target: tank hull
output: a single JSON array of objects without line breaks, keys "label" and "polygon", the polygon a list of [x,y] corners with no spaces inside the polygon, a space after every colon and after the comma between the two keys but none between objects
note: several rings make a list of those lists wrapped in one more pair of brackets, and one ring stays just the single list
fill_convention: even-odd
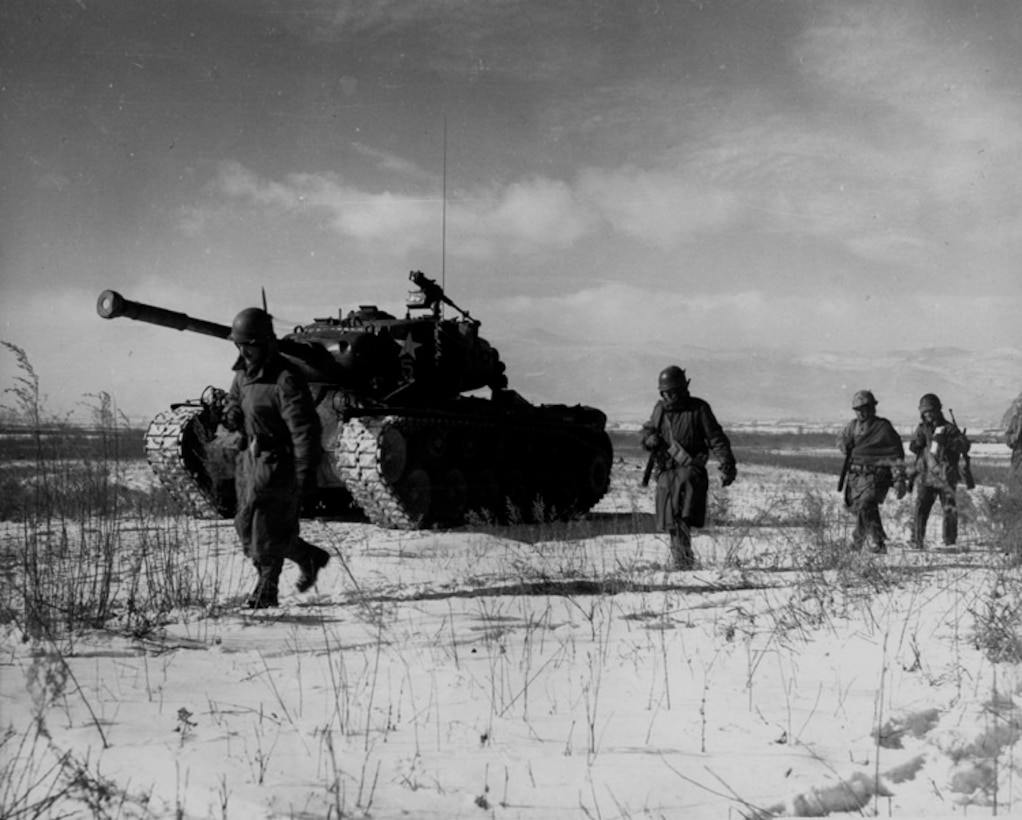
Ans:
[{"label": "tank hull", "polygon": [[[325,422],[317,499],[304,512],[313,515],[346,516],[359,513],[378,526],[400,529],[457,526],[474,519],[499,522],[565,518],[586,513],[608,490],[613,453],[602,412],[585,406],[529,405],[512,393],[506,401],[461,396],[434,408],[388,408],[353,411],[343,420],[320,409]],[[184,512],[203,518],[231,517],[234,511],[233,464],[240,444],[236,436],[226,435],[199,401],[176,406],[155,419],[146,433],[146,454],[156,474]]]}]

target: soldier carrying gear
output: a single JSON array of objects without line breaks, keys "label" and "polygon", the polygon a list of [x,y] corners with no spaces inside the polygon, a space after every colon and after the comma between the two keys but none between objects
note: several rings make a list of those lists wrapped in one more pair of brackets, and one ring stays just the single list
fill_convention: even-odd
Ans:
[{"label": "soldier carrying gear", "polygon": [[718,460],[722,486],[729,486],[736,478],[735,459],[728,439],[707,402],[689,394],[689,380],[681,367],[670,366],[660,372],[657,387],[661,397],[654,407],[651,418],[642,428],[642,445],[651,454],[649,469],[656,469],[655,505],[657,526],[671,535],[671,568],[677,570],[691,569],[696,564],[691,542],[691,529],[704,527],[709,483],[706,464],[711,453]]},{"label": "soldier carrying gear", "polygon": [[916,456],[915,481],[919,488],[916,497],[912,545],[917,549],[923,549],[928,518],[935,501],[939,498],[943,512],[942,533],[944,545],[953,545],[957,542],[958,519],[956,488],[962,476],[958,460],[968,454],[971,444],[965,434],[943,416],[941,400],[935,394],[929,393],[922,396],[919,402],[920,421],[909,444],[909,449]]},{"label": "soldier carrying gear", "polygon": [[856,524],[852,538],[852,549],[861,550],[867,538],[873,536],[875,553],[886,553],[886,536],[878,509],[893,486],[899,499],[903,498],[908,491],[904,461],[904,448],[900,437],[889,420],[875,416],[877,401],[871,390],[860,390],[853,395],[852,404],[856,417],[846,425],[838,440],[838,446],[845,455],[848,465],[848,480],[843,486],[845,505],[856,514]]},{"label": "soldier carrying gear", "polygon": [[238,505],[234,523],[246,556],[253,561],[260,578],[247,603],[253,609],[278,606],[278,583],[285,557],[297,564],[302,572],[296,588],[301,592],[313,586],[321,568],[327,564],[330,554],[299,537],[300,512],[303,496],[311,495],[316,487],[316,468],[320,450],[320,422],[305,378],[279,351],[270,315],[260,308],[246,308],[234,318],[230,336],[240,354],[234,366],[235,374],[224,415],[225,426],[243,430],[246,444],[235,461]]},{"label": "soldier carrying gear", "polygon": [[1022,499],[1022,392],[1013,401],[1002,419],[1002,427],[1005,444],[1011,449],[1011,463],[1008,486],[1010,492]]}]

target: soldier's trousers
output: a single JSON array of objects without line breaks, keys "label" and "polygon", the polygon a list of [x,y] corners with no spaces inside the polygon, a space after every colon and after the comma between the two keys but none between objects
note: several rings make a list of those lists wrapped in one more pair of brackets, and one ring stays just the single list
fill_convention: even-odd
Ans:
[{"label": "soldier's trousers", "polygon": [[1008,485],[1009,489],[1009,493],[1013,495],[1017,498],[1022,498],[1022,445],[1016,447],[1012,450],[1011,463]]},{"label": "soldier's trousers", "polygon": [[878,550],[886,549],[886,535],[880,515],[880,506],[884,501],[892,485],[891,471],[885,467],[852,472],[848,477],[845,490],[845,504],[856,514],[856,522],[852,537],[852,545],[854,549],[861,549],[867,538],[872,538]]},{"label": "soldier's trousers", "polygon": [[275,582],[280,573],[285,559],[290,559],[304,569],[322,562],[322,551],[299,537],[301,500],[292,473],[277,477],[271,475],[269,481],[261,479],[258,462],[254,464],[248,450],[241,454],[236,474],[237,506],[234,524],[245,554],[260,572],[261,577]]},{"label": "soldier's trousers", "polygon": [[693,569],[695,562],[695,558],[691,543],[691,530],[684,522],[678,521],[670,532],[671,542],[671,558],[670,565],[672,569],[679,570]]},{"label": "soldier's trousers", "polygon": [[686,528],[700,528],[704,526],[706,517],[709,481],[706,469],[701,464],[662,471],[658,476],[655,497],[655,518],[658,529],[670,532],[674,531],[677,524],[684,524]]},{"label": "soldier's trousers", "polygon": [[927,524],[931,511],[936,501],[940,501],[942,509],[942,536],[944,545],[953,545],[957,542],[958,526],[958,516],[955,484],[947,487],[937,487],[922,485],[917,488],[913,533],[913,542],[914,546],[921,548],[924,543]]}]

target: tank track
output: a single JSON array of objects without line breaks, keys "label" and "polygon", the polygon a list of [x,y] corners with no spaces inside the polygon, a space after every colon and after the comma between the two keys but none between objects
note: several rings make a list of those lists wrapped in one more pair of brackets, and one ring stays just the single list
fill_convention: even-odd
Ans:
[{"label": "tank track", "polygon": [[184,513],[203,519],[219,519],[232,514],[233,497],[228,499],[218,492],[205,464],[208,458],[206,447],[211,439],[203,419],[206,408],[200,405],[184,404],[158,414],[149,425],[145,434],[145,453],[148,462],[161,483]]},{"label": "tank track", "polygon": [[606,432],[563,421],[544,421],[540,414],[531,419],[459,417],[455,415],[410,415],[356,416],[343,424],[334,452],[336,472],[370,521],[380,526],[397,529],[458,525],[471,510],[491,520],[561,518],[586,512],[601,499],[608,489],[612,451]]}]

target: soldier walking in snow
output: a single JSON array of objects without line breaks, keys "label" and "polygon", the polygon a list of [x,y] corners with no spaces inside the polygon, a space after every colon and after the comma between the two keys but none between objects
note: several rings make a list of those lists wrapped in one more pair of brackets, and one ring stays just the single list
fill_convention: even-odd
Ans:
[{"label": "soldier walking in snow", "polygon": [[916,457],[914,483],[917,487],[913,533],[913,547],[923,550],[927,523],[933,504],[939,499],[943,513],[942,532],[944,545],[953,545],[957,542],[958,520],[956,493],[962,475],[958,460],[970,450],[970,442],[954,423],[944,418],[940,398],[933,393],[922,395],[919,404],[921,419],[909,444],[909,449]]},{"label": "soldier walking in snow", "polygon": [[907,493],[904,446],[898,433],[889,421],[876,415],[876,399],[871,391],[863,390],[854,393],[852,405],[856,418],[847,424],[838,440],[838,446],[845,454],[845,463],[838,489],[844,491],[844,504],[856,514],[856,523],[852,538],[852,549],[861,550],[867,538],[873,537],[875,553],[886,553],[886,537],[879,509],[893,485],[899,500]]},{"label": "soldier walking in snow", "polygon": [[669,366],[658,375],[658,390],[661,397],[654,407],[651,418],[642,428],[642,444],[651,455],[645,483],[651,470],[656,470],[656,521],[658,528],[671,534],[671,568],[677,570],[691,569],[695,562],[691,544],[691,528],[701,528],[705,523],[709,480],[706,465],[711,451],[719,464],[722,486],[729,486],[736,479],[736,465],[729,441],[707,402],[689,394],[689,381],[681,367]]},{"label": "soldier walking in snow", "polygon": [[278,606],[278,582],[285,557],[295,562],[302,572],[296,587],[302,592],[314,586],[319,570],[329,561],[329,553],[299,538],[301,500],[315,490],[317,461],[320,449],[320,423],[305,378],[279,353],[270,315],[260,308],[247,308],[234,317],[230,337],[240,354],[234,366],[235,374],[225,410],[225,426],[244,432],[244,446],[236,461],[237,512],[234,524],[246,554],[259,572],[257,585],[246,603],[250,608],[259,609]]},{"label": "soldier walking in snow", "polygon": [[1002,427],[1004,431],[1004,441],[1011,450],[1011,464],[1008,483],[1009,491],[1022,498],[1022,393],[1012,403],[1002,420]]}]

